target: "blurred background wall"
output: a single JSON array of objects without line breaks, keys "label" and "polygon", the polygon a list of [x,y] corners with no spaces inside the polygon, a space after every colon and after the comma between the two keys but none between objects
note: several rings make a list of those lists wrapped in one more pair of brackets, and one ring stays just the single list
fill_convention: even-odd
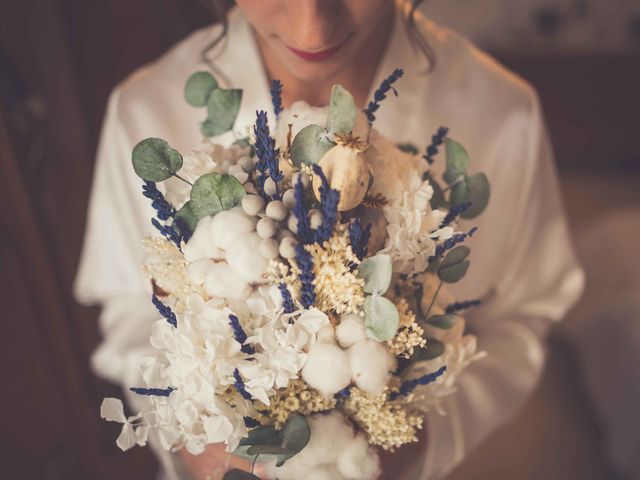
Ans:
[{"label": "blurred background wall", "polygon": [[[139,66],[151,60],[188,33],[213,21],[211,13],[195,0],[22,0],[0,2],[0,195],[2,199],[0,249],[3,326],[0,365],[4,391],[0,401],[2,469],[7,478],[72,479],[153,478],[157,467],[149,450],[138,449],[122,454],[114,445],[118,427],[98,420],[99,401],[106,395],[119,395],[118,388],[97,380],[89,370],[88,357],[99,340],[95,318],[98,311],[79,307],[69,295],[80,249],[96,144],[108,93],[114,85]],[[640,234],[640,94],[640,4],[631,0],[428,0],[423,7],[427,15],[462,32],[532,83],[540,93],[556,151],[565,200],[577,246],[588,272],[587,295],[582,303],[551,337],[549,365],[538,389],[519,416],[497,432],[453,473],[452,479],[563,479],[640,478],[640,417],[635,410],[640,400],[639,359],[640,282],[635,247]]]}]

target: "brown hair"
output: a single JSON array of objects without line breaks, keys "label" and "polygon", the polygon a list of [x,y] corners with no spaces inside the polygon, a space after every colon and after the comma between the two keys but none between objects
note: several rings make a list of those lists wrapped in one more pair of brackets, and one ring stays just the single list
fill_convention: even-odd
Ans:
[{"label": "brown hair", "polygon": [[[417,9],[424,0],[402,0],[401,10],[405,27],[412,45],[416,49],[427,59],[428,65],[426,73],[430,73],[435,69],[436,63],[436,56],[433,49],[425,37],[416,26],[415,21],[415,14]],[[228,32],[228,23],[227,12],[234,2],[227,0],[200,0],[201,3],[211,11],[216,21],[221,21],[223,28],[219,35],[214,39],[202,50],[201,55],[203,62],[209,64],[208,54],[225,39]]]}]

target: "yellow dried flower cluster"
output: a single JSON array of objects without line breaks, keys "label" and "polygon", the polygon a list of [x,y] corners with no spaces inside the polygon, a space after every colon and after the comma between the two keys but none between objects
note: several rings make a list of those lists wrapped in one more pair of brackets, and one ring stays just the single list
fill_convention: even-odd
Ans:
[{"label": "yellow dried flower cluster", "polygon": [[305,249],[312,255],[314,266],[316,301],[316,306],[321,310],[327,312],[333,310],[338,315],[346,313],[358,313],[364,302],[364,280],[357,277],[352,265],[357,265],[361,262],[352,251],[346,225],[337,225],[331,238],[321,245],[315,244],[306,245]]},{"label": "yellow dried flower cluster", "polygon": [[270,397],[271,404],[267,406],[257,401],[257,409],[268,418],[275,422],[275,427],[279,429],[291,414],[295,413],[299,413],[306,416],[316,412],[320,412],[333,409],[336,405],[336,400],[332,397],[327,398],[321,395],[317,390],[313,389],[301,379],[297,379],[289,382],[288,387],[276,390],[276,394]]},{"label": "yellow dried flower cluster", "polygon": [[172,242],[166,239],[159,237],[146,237],[143,241],[143,247],[148,255],[145,263],[142,268],[144,274],[151,280],[152,280],[163,290],[179,299],[182,299],[189,295],[192,291],[187,272],[187,262],[177,246]]},{"label": "yellow dried flower cluster", "polygon": [[426,340],[423,336],[424,332],[423,328],[419,325],[414,314],[410,309],[406,299],[400,299],[396,305],[399,315],[399,327],[395,336],[387,342],[389,350],[393,355],[408,358],[414,353],[414,347],[424,347],[426,344]]},{"label": "yellow dried flower cluster", "polygon": [[372,396],[355,387],[350,389],[350,395],[344,402],[344,407],[351,417],[368,435],[370,444],[378,445],[385,450],[393,452],[397,448],[405,444],[418,441],[417,433],[423,426],[423,416],[408,413],[404,405],[407,398],[396,400],[389,400],[387,392],[377,396]]}]

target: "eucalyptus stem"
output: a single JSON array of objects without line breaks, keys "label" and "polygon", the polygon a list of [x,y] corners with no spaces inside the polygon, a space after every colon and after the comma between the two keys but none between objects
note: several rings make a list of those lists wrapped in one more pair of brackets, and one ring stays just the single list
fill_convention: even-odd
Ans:
[{"label": "eucalyptus stem", "polygon": [[180,176],[176,173],[173,173],[172,175],[177,178],[181,180],[187,184],[191,186],[193,186],[193,184],[184,178]]},{"label": "eucalyptus stem", "polygon": [[251,473],[255,475],[255,465],[260,454],[256,454],[252,462],[251,469]]},{"label": "eucalyptus stem", "polygon": [[428,319],[428,316],[433,306],[441,288],[443,284],[443,281],[441,280],[434,294],[430,304],[425,315],[425,319]]}]

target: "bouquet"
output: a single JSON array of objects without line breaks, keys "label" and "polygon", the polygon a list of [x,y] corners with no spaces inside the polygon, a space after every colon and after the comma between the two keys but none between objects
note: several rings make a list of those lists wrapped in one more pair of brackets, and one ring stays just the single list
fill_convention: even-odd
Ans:
[{"label": "bouquet", "polygon": [[[378,449],[391,451],[418,438],[426,410],[441,409],[440,400],[454,391],[457,374],[479,357],[474,336],[466,334],[462,311],[478,304],[479,300],[455,302],[443,285],[459,281],[468,269],[470,249],[464,243],[477,230],[460,231],[458,221],[480,215],[489,200],[489,184],[484,173],[468,174],[469,160],[464,148],[449,137],[447,128],[439,128],[422,156],[414,146],[393,144],[373,129],[377,110],[403,72],[397,69],[384,81],[365,110],[359,112],[350,93],[339,85],[333,86],[329,108],[317,109],[300,102],[283,111],[281,104],[281,82],[272,83],[273,114],[258,110],[254,126],[245,136],[232,131],[243,91],[221,88],[208,72],[192,74],[185,87],[185,99],[194,107],[206,107],[207,117],[202,123],[203,145],[185,158],[161,139],[149,138],[135,146],[132,156],[134,170],[144,181],[143,192],[157,212],[152,222],[161,235],[142,240],[147,256],[142,268],[153,288],[152,300],[162,318],[153,325],[150,341],[156,352],[141,364],[142,384],[130,390],[149,399],[143,412],[126,418],[121,400],[107,397],[100,408],[103,419],[124,423],[116,444],[123,450],[145,443],[152,428],[164,449],[201,453],[208,444],[224,442],[228,451],[252,461],[266,462],[269,476],[283,480],[304,478],[373,479],[380,475]],[[441,186],[429,168],[442,147],[447,157]],[[224,479],[259,478],[236,468],[227,472]],[[227,148],[208,138],[225,133],[236,137]]]}]

